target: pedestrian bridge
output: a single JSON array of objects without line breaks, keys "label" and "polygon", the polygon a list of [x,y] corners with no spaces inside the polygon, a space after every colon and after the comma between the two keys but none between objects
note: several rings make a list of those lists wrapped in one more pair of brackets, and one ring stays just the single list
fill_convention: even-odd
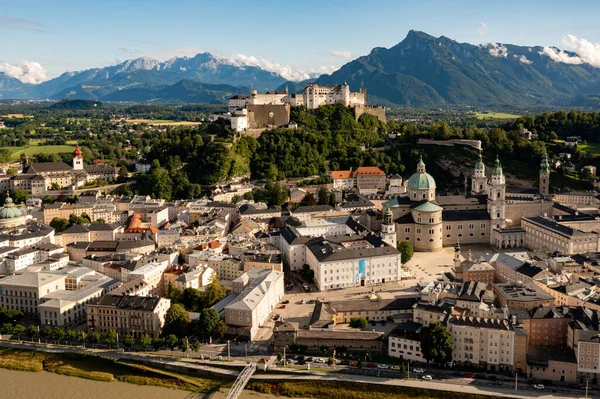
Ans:
[{"label": "pedestrian bridge", "polygon": [[242,370],[236,379],[227,395],[226,399],[237,399],[241,394],[252,376],[255,372],[257,368],[256,363],[250,363]]}]

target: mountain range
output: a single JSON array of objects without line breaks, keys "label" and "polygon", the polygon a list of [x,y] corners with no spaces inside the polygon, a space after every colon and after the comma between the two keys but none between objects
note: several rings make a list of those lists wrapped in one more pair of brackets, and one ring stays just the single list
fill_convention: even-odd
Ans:
[{"label": "mountain range", "polygon": [[[386,105],[416,106],[420,107],[457,105],[474,106],[546,107],[597,104],[600,91],[600,69],[584,62],[570,63],[561,62],[552,54],[559,54],[575,60],[576,54],[553,48],[537,46],[530,47],[494,43],[483,45],[460,43],[446,37],[434,37],[422,32],[411,30],[403,41],[390,48],[375,47],[369,54],[350,61],[330,75],[323,75],[311,80],[319,84],[337,84],[347,82],[354,91],[366,85],[371,103],[377,102]],[[186,57],[176,58],[163,62],[148,58],[129,60],[114,66],[65,73],[56,78],[36,85],[24,83],[0,72],[0,99],[51,99],[74,98],[140,102],[151,101],[220,103],[233,94],[248,93],[252,88],[261,91],[287,88],[292,92],[300,92],[309,81],[289,82],[280,75],[254,66],[241,65],[208,53],[203,53],[191,58]]]}]

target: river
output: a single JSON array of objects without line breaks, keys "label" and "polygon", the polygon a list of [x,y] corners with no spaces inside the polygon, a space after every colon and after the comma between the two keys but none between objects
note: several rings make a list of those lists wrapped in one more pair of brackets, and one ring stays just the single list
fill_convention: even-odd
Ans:
[{"label": "river", "polygon": [[[81,399],[134,398],[155,399],[202,399],[204,395],[181,390],[149,386],[141,386],[116,381],[112,382],[102,382],[74,377],[65,376],[47,372],[30,372],[16,371],[0,368],[0,385],[2,392],[0,397],[18,399],[30,399],[34,398],[53,399]],[[261,394],[245,390],[240,399],[272,399],[277,397],[271,395]],[[210,399],[223,399],[227,395],[223,393],[217,393]]]}]

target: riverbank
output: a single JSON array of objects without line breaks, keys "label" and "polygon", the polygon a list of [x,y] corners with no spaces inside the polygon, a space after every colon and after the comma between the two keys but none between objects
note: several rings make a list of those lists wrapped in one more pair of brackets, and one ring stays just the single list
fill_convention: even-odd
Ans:
[{"label": "riverbank", "polygon": [[39,372],[45,371],[57,374],[107,382],[118,381],[139,385],[148,385],[160,387],[179,389],[200,393],[214,392],[231,383],[225,380],[186,376],[141,365],[114,360],[86,354],[62,353],[52,353],[5,348],[0,348],[0,368],[21,371]]},{"label": "riverbank", "polygon": [[463,393],[461,392],[442,391],[408,387],[401,387],[393,385],[383,385],[369,384],[345,381],[263,381],[259,382],[251,381],[246,388],[250,390],[266,394],[273,394],[278,396],[314,398],[319,399],[370,399],[374,398],[391,399],[407,399],[411,398],[428,399],[500,399],[501,397]]}]

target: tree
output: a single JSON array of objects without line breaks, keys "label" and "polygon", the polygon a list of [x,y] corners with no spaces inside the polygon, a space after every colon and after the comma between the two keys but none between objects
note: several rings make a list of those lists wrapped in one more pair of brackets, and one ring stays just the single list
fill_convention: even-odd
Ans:
[{"label": "tree", "polygon": [[57,327],[53,329],[51,335],[50,333],[50,337],[60,343],[60,341],[65,335],[65,333],[63,329],[59,327]]},{"label": "tree", "polygon": [[193,288],[186,288],[183,293],[182,302],[185,308],[190,311],[196,311],[200,307],[202,300],[202,295],[197,289]]},{"label": "tree", "polygon": [[88,334],[84,331],[78,331],[77,334],[77,341],[80,342],[85,342],[86,339]]},{"label": "tree", "polygon": [[77,334],[76,332],[72,330],[68,330],[66,333],[66,339],[70,342],[75,341],[77,338]]},{"label": "tree", "polygon": [[220,282],[218,277],[214,273],[210,282],[207,286],[204,292],[204,297],[205,307],[209,307],[213,305],[223,299],[226,295],[226,290]]},{"label": "tree", "polygon": [[586,167],[581,170],[580,177],[581,179],[589,182],[593,182],[595,180],[595,176],[592,173],[590,169],[591,168]]},{"label": "tree", "polygon": [[174,334],[169,334],[165,339],[165,344],[172,352],[177,346],[179,342],[179,341],[176,335]]},{"label": "tree", "polygon": [[398,242],[397,248],[401,255],[401,264],[405,264],[411,260],[414,254],[414,249],[411,242],[406,240],[405,240]]},{"label": "tree", "polygon": [[219,317],[218,313],[215,309],[211,308],[205,308],[201,310],[199,323],[203,332],[210,333],[215,329],[219,321]]},{"label": "tree", "polygon": [[303,264],[302,267],[301,273],[304,278],[309,282],[313,282],[314,280],[314,270],[312,270],[308,264]]},{"label": "tree", "polygon": [[234,204],[237,204],[240,200],[240,196],[237,194],[236,194],[232,197],[232,201],[230,201]]},{"label": "tree", "polygon": [[18,337],[16,338],[20,338],[23,333],[25,333],[26,328],[25,327],[24,325],[20,324],[16,324],[13,329],[13,334],[14,334]]},{"label": "tree", "polygon": [[6,172],[7,175],[16,175],[18,173],[16,169],[12,168],[8,168]]},{"label": "tree", "polygon": [[152,339],[149,334],[146,333],[141,336],[139,341],[141,346],[143,347],[144,351],[146,351],[148,346],[152,345]]},{"label": "tree", "polygon": [[278,352],[277,356],[277,360],[280,361],[283,359],[283,354],[280,352]]},{"label": "tree", "polygon": [[185,336],[184,338],[183,337],[179,342],[179,350],[184,353],[186,353],[189,345],[188,340]]},{"label": "tree", "polygon": [[368,321],[364,318],[352,318],[349,324],[349,327],[354,328],[362,329],[366,327],[368,323]]},{"label": "tree", "polygon": [[49,337],[52,333],[52,327],[48,325],[45,325],[41,327],[40,331],[40,335],[43,337]]},{"label": "tree", "polygon": [[126,166],[124,165],[122,165],[119,170],[118,175],[118,180],[120,181],[124,181],[128,178],[129,174],[129,172]]},{"label": "tree", "polygon": [[129,334],[127,335],[126,335],[123,341],[124,345],[128,348],[130,348],[134,345],[135,341],[135,339],[133,335]]},{"label": "tree", "polygon": [[228,327],[226,323],[224,321],[220,320],[219,320],[216,325],[213,331],[219,338],[223,339],[224,336],[228,329]]},{"label": "tree", "polygon": [[109,346],[109,349],[111,349],[113,345],[117,343],[117,332],[114,330],[109,330],[109,332],[102,337],[102,341]]},{"label": "tree", "polygon": [[29,339],[33,341],[33,337],[38,334],[38,330],[37,327],[32,325],[27,329],[26,334],[27,335]]},{"label": "tree", "polygon": [[173,304],[167,311],[165,317],[165,322],[163,328],[162,335],[165,336],[174,335],[177,337],[182,337],[187,335],[188,328],[190,320],[188,313],[182,305],[178,304]]},{"label": "tree", "polygon": [[101,335],[97,332],[93,332],[88,335],[88,341],[93,344],[97,344],[99,343],[101,339]]},{"label": "tree", "polygon": [[29,197],[28,193],[25,191],[21,189],[16,189],[12,191],[11,190],[10,195],[14,203],[17,204],[24,203]]},{"label": "tree", "polygon": [[14,326],[11,324],[13,323],[4,323],[0,329],[0,333],[3,334],[12,334],[14,329]]},{"label": "tree", "polygon": [[435,322],[421,329],[420,338],[421,336],[421,352],[428,363],[431,361],[435,362],[439,367],[445,366],[452,358],[453,342],[452,335],[445,325],[440,322]]},{"label": "tree", "polygon": [[54,182],[52,183],[51,184],[51,185],[50,189],[53,190],[58,191],[56,190],[61,190],[61,188],[59,184],[55,182]]},{"label": "tree", "polygon": [[183,301],[183,295],[182,291],[181,291],[175,287],[170,283],[169,282],[166,293],[166,297],[170,299],[172,304],[182,303]]},{"label": "tree", "polygon": [[157,351],[161,349],[164,345],[164,340],[158,337],[157,337],[153,339],[152,340],[151,344],[155,351]]},{"label": "tree", "polygon": [[301,201],[300,205],[305,206],[315,206],[317,203],[317,201],[312,193],[308,192]]},{"label": "tree", "polygon": [[327,364],[331,366],[332,365],[334,364],[334,358],[330,356],[327,361]]},{"label": "tree", "polygon": [[50,221],[50,226],[55,229],[55,231],[61,233],[59,232],[65,231],[69,224],[69,222],[67,219],[56,217],[55,217]]},{"label": "tree", "polygon": [[197,339],[196,341],[192,343],[191,347],[192,351],[196,353],[200,350],[200,346],[201,346],[199,341]]}]

